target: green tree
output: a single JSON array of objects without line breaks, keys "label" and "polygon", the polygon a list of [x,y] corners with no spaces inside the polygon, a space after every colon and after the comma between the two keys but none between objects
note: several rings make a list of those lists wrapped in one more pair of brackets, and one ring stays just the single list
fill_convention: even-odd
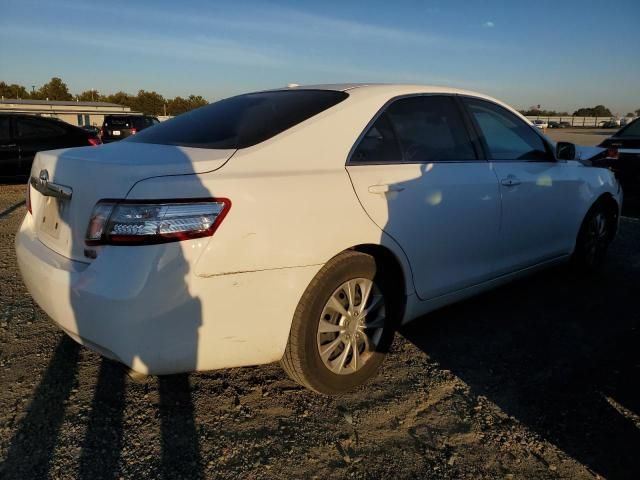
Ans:
[{"label": "green tree", "polygon": [[144,90],[140,90],[134,100],[133,108],[136,110],[149,115],[163,115],[165,100],[163,96],[154,91],[149,92]]},{"label": "green tree", "polygon": [[78,100],[81,101],[102,101],[102,97],[97,90],[92,89],[92,90],[83,91],[83,92],[78,95]]},{"label": "green tree", "polygon": [[19,98],[22,99],[29,98],[29,94],[25,87],[21,85],[15,84],[10,85],[3,81],[0,81],[0,96],[1,96],[7,99],[15,99]]},{"label": "green tree", "polygon": [[638,116],[640,116],[640,109],[636,109],[635,111],[635,115]]},{"label": "green tree", "polygon": [[202,96],[190,95],[187,99],[183,98],[179,96],[174,98],[167,101],[167,114],[175,116],[186,112],[191,110],[209,104]]},{"label": "green tree", "polygon": [[540,109],[533,107],[529,108],[531,109],[519,111],[524,115],[533,116],[569,116],[568,112],[560,112],[553,110],[548,110]]},{"label": "green tree", "polygon": [[608,117],[612,116],[612,112],[606,107],[602,105],[598,105],[594,107],[584,107],[579,109],[574,112],[573,116],[601,117]]},{"label": "green tree", "polygon": [[131,95],[123,91],[119,91],[114,94],[110,94],[102,97],[101,101],[103,101],[133,108],[135,102],[135,98]]},{"label": "green tree", "polygon": [[72,100],[73,98],[66,84],[58,77],[53,77],[50,81],[42,86],[36,93],[35,98],[53,100]]},{"label": "green tree", "polygon": [[626,115],[626,117],[633,117],[635,116],[633,112],[628,112]]},{"label": "green tree", "polygon": [[203,97],[199,95],[191,95],[189,96],[189,100],[192,109],[198,108],[203,106],[208,105],[209,102]]}]

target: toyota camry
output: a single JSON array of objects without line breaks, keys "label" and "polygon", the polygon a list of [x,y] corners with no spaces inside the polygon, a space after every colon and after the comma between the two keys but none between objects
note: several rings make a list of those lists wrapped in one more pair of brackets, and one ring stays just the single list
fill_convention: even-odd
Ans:
[{"label": "toyota camry", "polygon": [[482,94],[449,88],[405,85],[332,85],[289,88],[245,94],[225,99],[161,123],[123,141],[103,146],[39,152],[33,164],[27,197],[28,211],[16,237],[17,260],[26,286],[37,303],[63,331],[82,344],[143,374],[166,374],[278,362],[294,380],[319,393],[334,394],[356,387],[375,374],[390,346],[397,327],[438,308],[554,264],[570,261],[575,267],[596,272],[617,229],[623,193],[611,172],[575,161],[575,147],[568,143],[553,144],[515,109]]}]

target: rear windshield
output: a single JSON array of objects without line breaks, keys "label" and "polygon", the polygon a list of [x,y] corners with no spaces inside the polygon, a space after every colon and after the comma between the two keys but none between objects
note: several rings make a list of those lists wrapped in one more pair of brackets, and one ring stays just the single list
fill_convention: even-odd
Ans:
[{"label": "rear windshield", "polygon": [[131,118],[130,117],[122,116],[120,117],[114,116],[112,117],[105,117],[104,126],[109,127],[129,127]]},{"label": "rear windshield", "polygon": [[635,120],[618,132],[614,137],[621,138],[626,138],[631,137],[636,138],[640,138],[640,118]]},{"label": "rear windshield", "polygon": [[233,149],[244,148],[260,143],[325,110],[344,100],[348,95],[344,92],[324,90],[285,90],[278,91],[254,93],[228,98],[181,115],[173,119],[161,123],[126,140],[134,142],[184,146],[217,149]]}]

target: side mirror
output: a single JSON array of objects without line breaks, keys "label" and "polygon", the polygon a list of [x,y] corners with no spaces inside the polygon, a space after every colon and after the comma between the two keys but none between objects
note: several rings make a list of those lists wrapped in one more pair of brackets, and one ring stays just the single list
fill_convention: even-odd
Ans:
[{"label": "side mirror", "polygon": [[556,146],[556,158],[560,160],[574,160],[576,155],[576,148],[574,144],[569,142],[558,142]]}]

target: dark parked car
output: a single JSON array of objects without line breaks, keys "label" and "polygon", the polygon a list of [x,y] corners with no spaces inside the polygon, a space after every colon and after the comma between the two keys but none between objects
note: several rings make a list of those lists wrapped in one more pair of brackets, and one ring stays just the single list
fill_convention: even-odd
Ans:
[{"label": "dark parked car", "polygon": [[609,167],[616,175],[626,194],[635,195],[640,195],[640,117],[621,129],[612,136],[604,140],[599,146],[606,149],[596,158],[592,159],[592,163]]},{"label": "dark parked car", "polygon": [[144,115],[108,115],[104,117],[102,129],[102,141],[105,143],[121,140],[140,131],[159,123],[159,121],[156,117]]},{"label": "dark parked car", "polygon": [[100,128],[90,125],[85,125],[80,127],[81,128],[86,131],[93,134],[93,135],[98,136],[100,135]]},{"label": "dark parked car", "polygon": [[621,123],[615,120],[607,120],[609,121],[601,122],[601,128],[619,128]]},{"label": "dark parked car", "polygon": [[19,114],[0,114],[0,175],[28,174],[36,153],[40,151],[82,146],[97,145],[101,143],[100,138],[94,134],[60,120],[53,118]]}]

